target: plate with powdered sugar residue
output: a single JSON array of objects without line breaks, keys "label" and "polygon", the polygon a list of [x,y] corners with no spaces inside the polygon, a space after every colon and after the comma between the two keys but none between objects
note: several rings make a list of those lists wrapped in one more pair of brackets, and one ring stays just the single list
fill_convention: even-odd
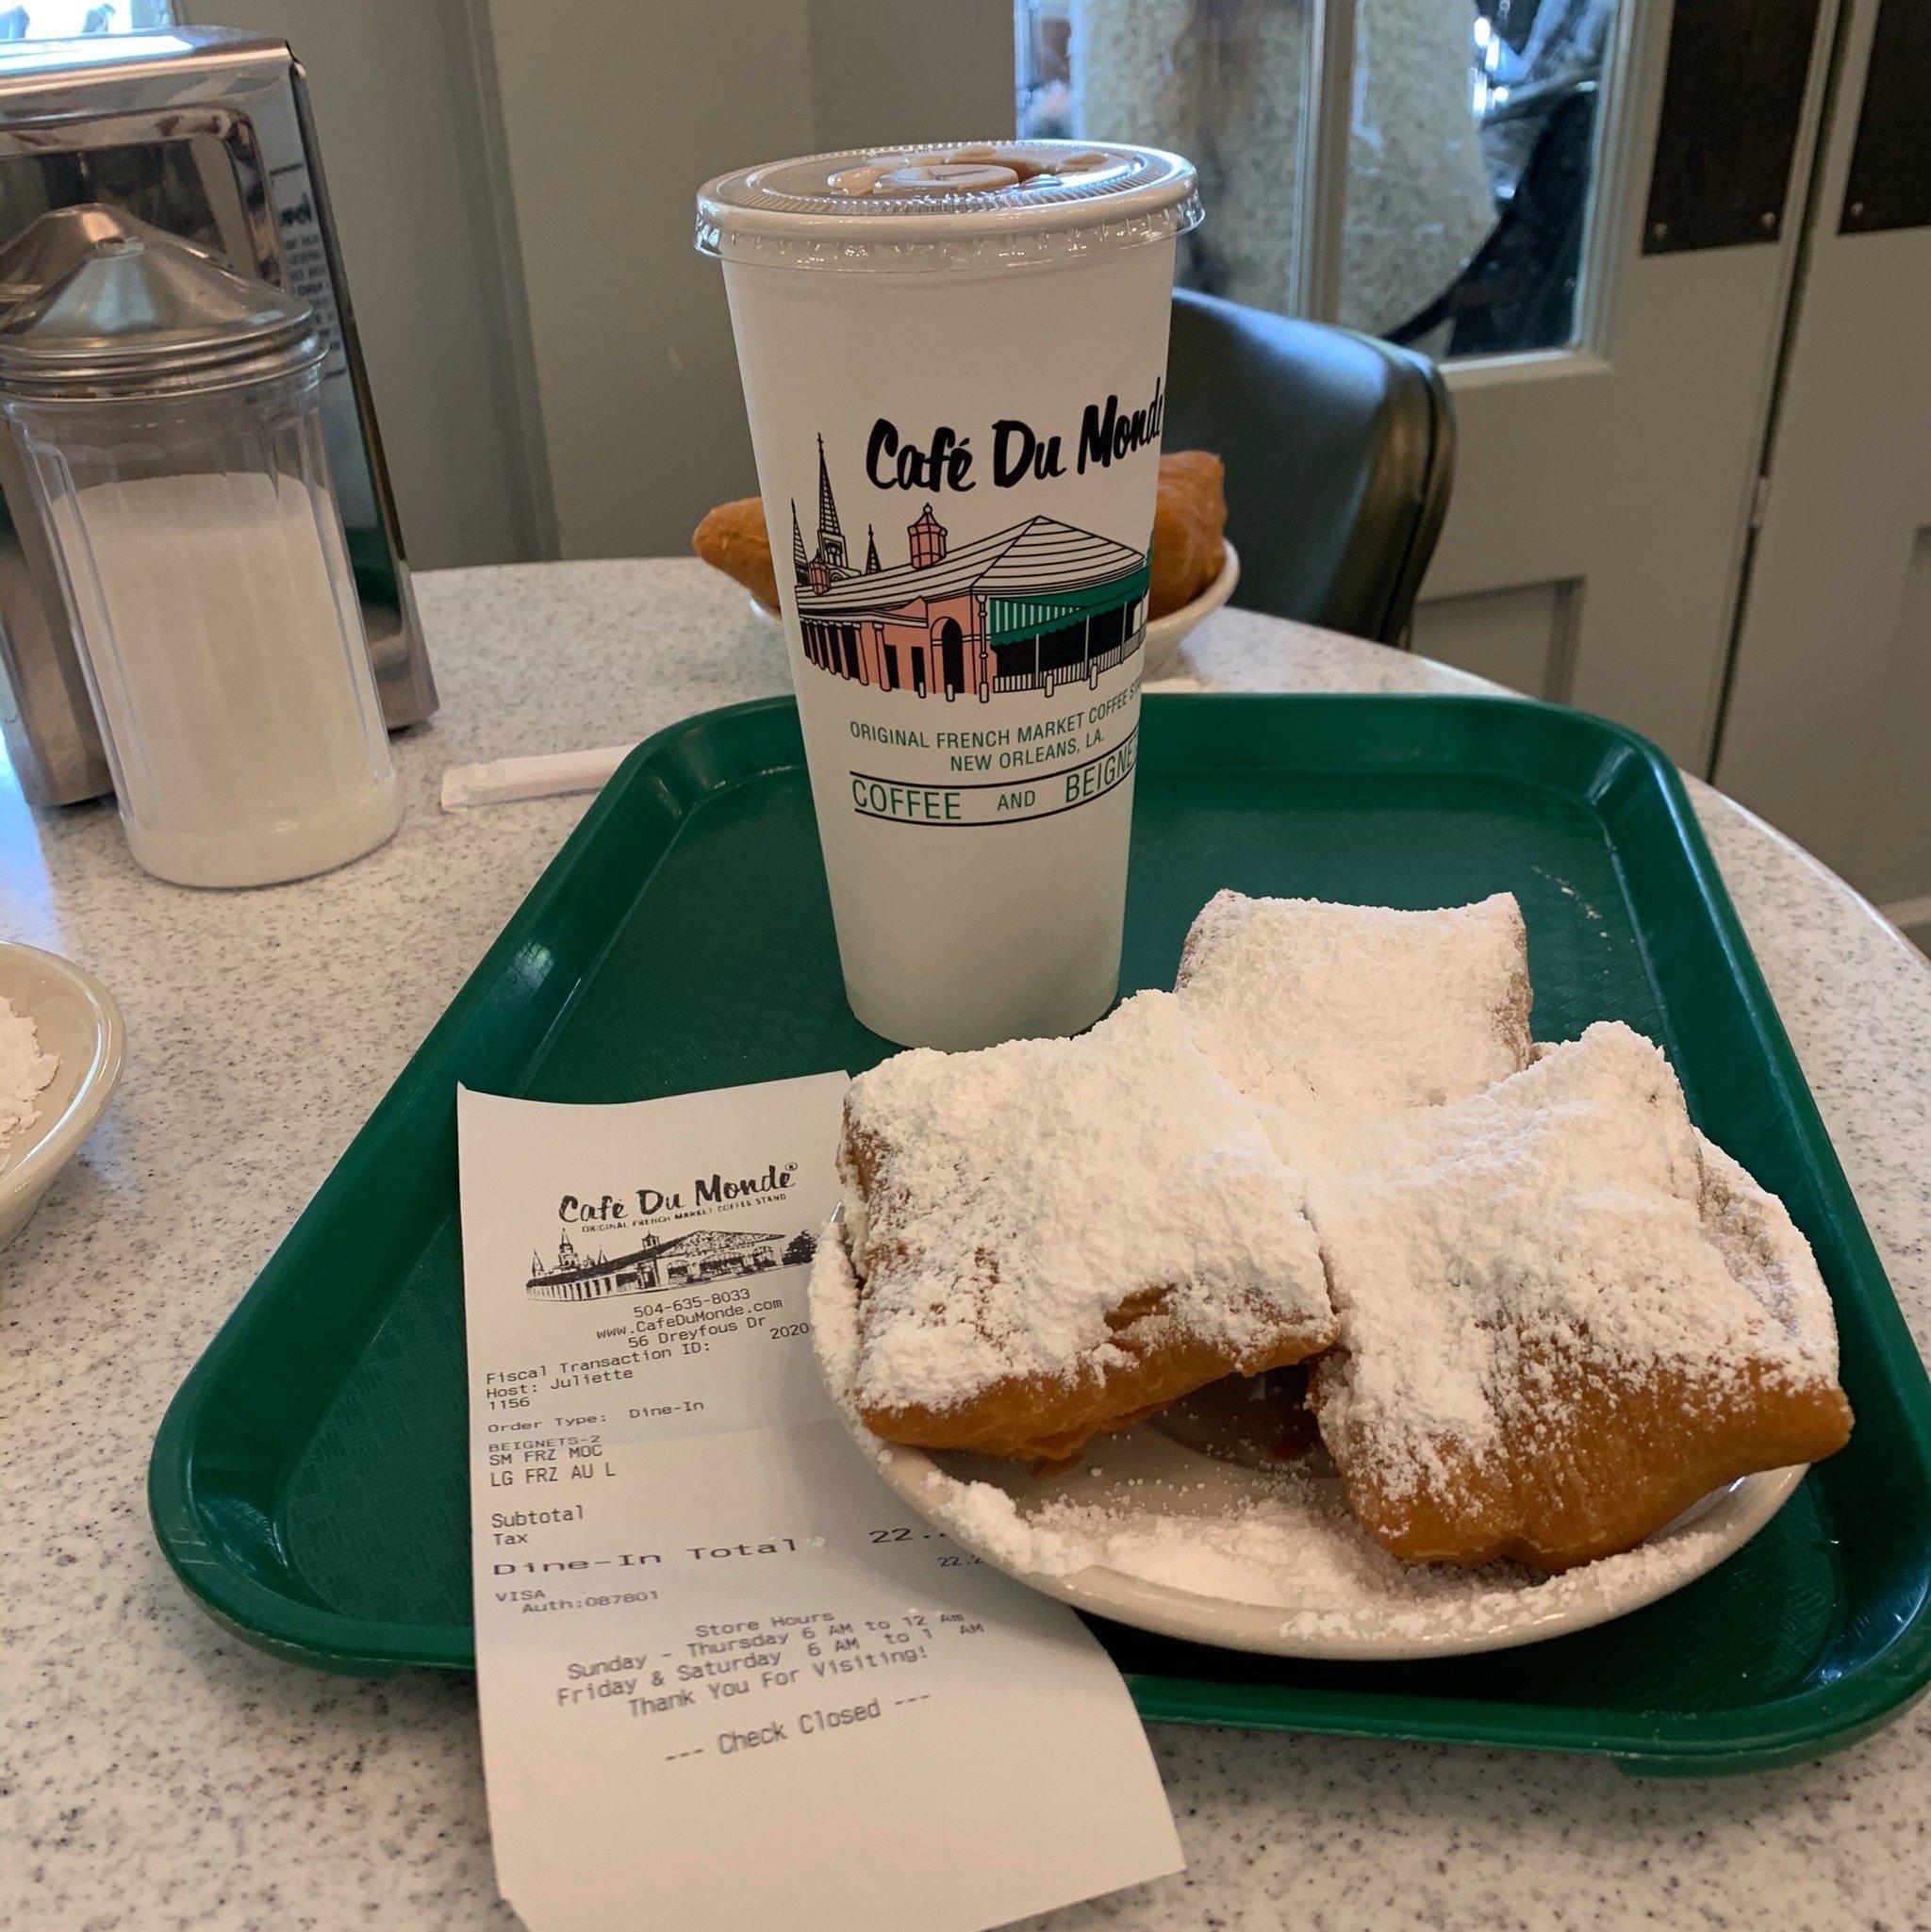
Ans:
[{"label": "plate with powdered sugar residue", "polygon": [[1549,1577],[1510,1562],[1473,1568],[1399,1561],[1374,1543],[1347,1511],[1338,1478],[1316,1451],[1283,1460],[1252,1453],[1224,1409],[1196,1405],[1185,1426],[1167,1418],[1089,1443],[1077,1462],[1046,1472],[971,1454],[912,1449],[880,1441],[861,1421],[848,1393],[857,1348],[857,1284],[845,1243],[841,1210],[820,1243],[811,1282],[812,1318],[821,1364],[844,1425],[899,1495],[965,1550],[1038,1590],[1089,1612],[1162,1635],[1244,1651],[1326,1660],[1393,1661],[1499,1650],[1544,1641],[1626,1615],[1696,1580],[1741,1548],[1775,1515],[1805,1475],[1796,1466],[1747,1477],[1710,1494],[1639,1547]]},{"label": "plate with powdered sugar residue", "polygon": [[16,943],[0,943],[0,1248],[19,1233],[53,1181],[100,1119],[120,1074],[123,1056],[123,1023],[113,997],[93,976],[57,955]]}]

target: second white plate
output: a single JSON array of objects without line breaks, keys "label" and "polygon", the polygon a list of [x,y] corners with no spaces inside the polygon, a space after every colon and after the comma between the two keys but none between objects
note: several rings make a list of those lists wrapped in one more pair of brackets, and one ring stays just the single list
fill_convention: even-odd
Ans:
[{"label": "second white plate", "polygon": [[0,942],[0,995],[19,1014],[35,1021],[41,1050],[57,1055],[58,1065],[49,1084],[37,1099],[37,1118],[0,1146],[0,1247],[21,1230],[55,1178],[99,1121],[119,1078],[123,1055],[123,1026],[117,1004],[101,983],[71,962],[30,946]]}]

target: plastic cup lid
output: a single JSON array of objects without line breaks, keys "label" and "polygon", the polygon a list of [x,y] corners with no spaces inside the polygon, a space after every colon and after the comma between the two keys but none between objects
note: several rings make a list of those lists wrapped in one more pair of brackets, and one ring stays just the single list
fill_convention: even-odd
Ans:
[{"label": "plastic cup lid", "polygon": [[1195,169],[1185,159],[1164,151],[1106,142],[1006,140],[850,150],[763,164],[715,178],[698,192],[696,246],[720,258],[861,272],[914,272],[962,265],[1021,266],[1161,240],[1196,226],[1201,219]]}]

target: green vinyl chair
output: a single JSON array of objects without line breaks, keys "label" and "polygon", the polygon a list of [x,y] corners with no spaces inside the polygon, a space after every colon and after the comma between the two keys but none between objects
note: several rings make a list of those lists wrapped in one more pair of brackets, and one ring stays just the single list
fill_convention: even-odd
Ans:
[{"label": "green vinyl chair", "polygon": [[1452,484],[1455,436],[1452,402],[1437,367],[1423,355],[1384,341],[1183,290],[1174,296],[1164,442],[1168,450],[1201,448],[1219,454],[1227,468],[1228,534],[1241,556],[1240,605],[1390,644],[1400,644],[1444,520]]}]

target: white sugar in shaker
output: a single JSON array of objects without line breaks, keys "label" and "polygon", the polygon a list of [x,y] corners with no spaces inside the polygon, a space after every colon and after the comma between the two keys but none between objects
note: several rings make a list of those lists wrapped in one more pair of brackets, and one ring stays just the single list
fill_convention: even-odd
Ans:
[{"label": "white sugar in shaker", "polygon": [[306,305],[270,284],[236,275],[196,248],[159,235],[106,239],[58,282],[0,321],[0,396],[64,590],[132,854],[153,874],[186,885],[243,887],[294,879],[344,864],[382,844],[401,820],[401,799],[369,663],[352,570],[324,452],[319,400],[325,346]]}]

